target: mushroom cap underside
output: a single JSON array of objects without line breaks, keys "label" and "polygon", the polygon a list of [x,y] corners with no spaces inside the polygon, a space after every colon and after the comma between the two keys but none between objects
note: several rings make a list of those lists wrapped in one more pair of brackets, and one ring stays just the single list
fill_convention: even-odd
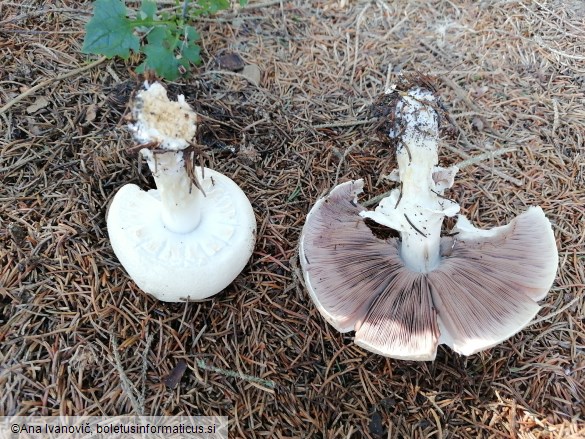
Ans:
[{"label": "mushroom cap underside", "polygon": [[489,348],[512,336],[529,323],[540,309],[536,301],[545,296],[555,279],[558,260],[556,245],[550,224],[540,207],[532,207],[505,226],[486,231],[475,229],[463,219],[459,219],[461,229],[457,236],[442,238],[441,262],[435,270],[427,273],[414,272],[406,268],[400,256],[400,239],[382,240],[374,236],[359,213],[365,209],[357,203],[357,195],[363,190],[363,182],[359,180],[340,184],[327,196],[318,200],[308,215],[300,241],[300,259],[308,291],[320,312],[329,323],[341,332],[355,330],[355,343],[369,350],[395,359],[434,360],[438,343],[445,343],[457,352],[467,355]]},{"label": "mushroom cap underside", "polygon": [[107,217],[108,232],[114,252],[130,276],[142,290],[164,301],[202,300],[219,292],[230,284],[245,266],[253,251],[256,232],[256,223],[254,213],[249,201],[238,185],[226,176],[207,168],[197,168],[196,172],[206,194],[201,201],[201,221],[195,230],[189,233],[175,233],[165,228],[161,216],[161,204],[158,191],[152,190],[147,192],[132,184],[123,186],[116,194],[110,206]]}]

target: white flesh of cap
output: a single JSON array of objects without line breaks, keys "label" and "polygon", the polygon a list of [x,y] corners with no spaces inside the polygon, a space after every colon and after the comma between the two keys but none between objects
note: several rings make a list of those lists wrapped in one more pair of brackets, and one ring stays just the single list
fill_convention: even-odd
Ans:
[{"label": "white flesh of cap", "polygon": [[196,228],[188,233],[176,233],[166,228],[162,220],[160,193],[156,190],[144,191],[134,184],[125,185],[116,194],[108,212],[107,225],[111,243],[117,257],[130,276],[142,290],[164,301],[202,300],[219,292],[230,284],[245,266],[254,249],[256,226],[254,212],[245,194],[231,179],[210,169],[204,168],[205,179],[200,168],[195,168],[206,195],[199,200],[200,219]]}]

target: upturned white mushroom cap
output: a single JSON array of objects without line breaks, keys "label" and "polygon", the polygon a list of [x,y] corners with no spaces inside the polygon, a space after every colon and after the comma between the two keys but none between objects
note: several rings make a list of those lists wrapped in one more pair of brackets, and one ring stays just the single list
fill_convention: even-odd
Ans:
[{"label": "upturned white mushroom cap", "polygon": [[[551,225],[540,207],[532,207],[506,225],[488,230],[477,230],[461,215],[453,232],[441,238],[441,227],[444,216],[454,216],[459,210],[458,204],[442,196],[443,191],[451,186],[457,169],[437,167],[438,126],[433,107],[433,95],[416,88],[400,98],[396,106],[397,130],[391,130],[390,137],[398,137],[397,153],[399,170],[391,173],[390,178],[401,182],[400,188],[392,191],[374,211],[368,211],[356,201],[363,187],[362,179],[339,184],[326,196],[318,200],[309,213],[300,238],[299,255],[306,286],[317,308],[327,321],[341,332],[355,330],[355,343],[378,354],[400,359],[434,360],[439,343],[445,343],[457,352],[467,355],[489,348],[512,336],[526,326],[540,309],[536,302],[546,295],[555,279],[558,262],[557,249]],[[366,223],[365,217],[392,229],[401,236],[383,240],[376,237]]]},{"label": "upturned white mushroom cap", "polygon": [[206,196],[199,199],[200,219],[196,228],[188,233],[175,233],[166,227],[162,220],[160,192],[156,190],[144,191],[134,184],[125,185],[117,193],[109,209],[107,221],[109,235],[113,250],[125,269],[140,289],[161,300],[171,302],[204,299],[221,291],[233,281],[246,265],[253,251],[255,242],[256,224],[253,210],[245,194],[231,179],[213,170],[197,168],[198,177]]},{"label": "upturned white mushroom cap", "polygon": [[201,300],[218,293],[232,282],[245,266],[253,251],[256,231],[256,221],[250,202],[237,184],[226,176],[210,169],[193,166],[193,152],[188,149],[196,132],[197,115],[180,95],[176,101],[170,101],[162,84],[145,84],[145,90],[138,93],[132,113],[135,121],[130,127],[139,144],[150,144],[140,151],[151,169],[158,189],[147,192],[132,184],[125,185],[116,194],[108,210],[107,227],[114,252],[130,276],[142,290],[164,301]]}]

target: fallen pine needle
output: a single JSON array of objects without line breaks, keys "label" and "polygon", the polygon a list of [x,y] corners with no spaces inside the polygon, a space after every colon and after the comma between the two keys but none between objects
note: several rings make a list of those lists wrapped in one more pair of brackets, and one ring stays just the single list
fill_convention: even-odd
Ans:
[{"label": "fallen pine needle", "polygon": [[249,375],[227,370],[220,368],[212,366],[207,365],[203,360],[197,360],[197,365],[199,368],[213,372],[219,373],[225,376],[230,377],[239,378],[253,383],[257,383],[262,385],[273,390],[277,384],[270,380],[266,380],[256,377]]}]

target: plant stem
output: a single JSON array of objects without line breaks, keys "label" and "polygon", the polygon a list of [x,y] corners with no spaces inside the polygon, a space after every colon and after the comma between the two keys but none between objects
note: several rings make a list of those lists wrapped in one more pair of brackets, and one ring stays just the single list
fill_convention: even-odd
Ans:
[{"label": "plant stem", "polygon": [[182,17],[184,21],[187,17],[188,7],[190,1],[189,0],[185,0],[183,4],[182,13]]}]

